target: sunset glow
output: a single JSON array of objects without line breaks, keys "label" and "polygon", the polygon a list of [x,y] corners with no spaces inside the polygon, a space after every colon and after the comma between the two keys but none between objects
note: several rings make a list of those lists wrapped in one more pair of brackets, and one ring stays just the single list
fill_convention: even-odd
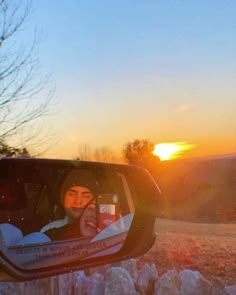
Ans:
[{"label": "sunset glow", "polygon": [[194,148],[194,145],[190,144],[189,144],[186,142],[173,142],[171,143],[164,143],[156,144],[154,147],[154,149],[153,154],[159,157],[161,161],[169,160],[174,159],[179,157],[186,151]]},{"label": "sunset glow", "polygon": [[[235,111],[236,107],[235,90],[235,77],[236,61],[234,48],[236,47],[236,28],[235,21],[236,1],[207,1],[171,1],[171,11],[169,1],[139,1],[135,6],[132,1],[126,1],[125,10],[119,1],[94,1],[92,6],[89,1],[60,1],[64,4],[55,6],[52,1],[29,1],[32,5],[33,15],[17,34],[14,47],[16,52],[23,39],[26,47],[30,45],[35,36],[35,28],[47,36],[38,42],[35,58],[46,84],[43,92],[36,95],[35,105],[29,105],[29,109],[41,106],[46,99],[48,89],[55,97],[48,106],[52,114],[40,117],[35,127],[42,130],[42,136],[49,148],[41,148],[42,144],[36,144],[32,139],[32,148],[43,150],[32,152],[47,157],[73,159],[77,158],[85,146],[90,149],[90,156],[102,147],[106,146],[112,154],[110,158],[123,163],[123,149],[126,144],[135,140],[145,139],[157,145],[152,153],[163,161],[178,158],[190,158],[221,154],[236,153],[236,144]],[[30,151],[28,141],[35,128],[29,128],[29,135],[26,128],[24,136],[19,131],[17,145],[24,145],[24,138]],[[3,122],[0,131],[4,134],[3,127],[11,125],[18,109],[16,107],[4,124],[4,107],[1,118]],[[13,135],[7,144],[14,146],[17,136]],[[59,33],[58,24],[62,25],[63,32]],[[66,42],[62,42],[61,35],[66,35]],[[9,64],[14,54],[9,54]],[[0,89],[4,89],[3,80]],[[17,89],[17,82],[12,84]],[[162,25],[167,23],[164,30]],[[79,28],[77,33],[74,28]]]}]

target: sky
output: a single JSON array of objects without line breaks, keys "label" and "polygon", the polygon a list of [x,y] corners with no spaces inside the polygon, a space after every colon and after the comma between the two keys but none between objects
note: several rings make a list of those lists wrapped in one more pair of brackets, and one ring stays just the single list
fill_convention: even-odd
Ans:
[{"label": "sky", "polygon": [[54,133],[54,142],[44,156],[62,158],[75,158],[81,145],[89,145],[93,148],[106,146],[119,153],[125,144],[136,139],[148,139],[154,143],[183,141],[194,145],[191,155],[198,155],[236,152],[236,146],[236,17],[236,0],[230,0],[178,0],[94,1],[82,1],[78,0],[56,1],[41,0],[33,2],[33,12],[28,25],[22,35],[25,41],[31,38],[31,30],[36,31],[39,39],[38,55],[42,71],[50,74],[55,90],[53,112],[48,118],[43,118],[44,122]]}]

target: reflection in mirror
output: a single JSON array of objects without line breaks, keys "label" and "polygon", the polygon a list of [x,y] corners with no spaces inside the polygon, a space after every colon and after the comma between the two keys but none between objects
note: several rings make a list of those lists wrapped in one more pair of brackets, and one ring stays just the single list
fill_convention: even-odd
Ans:
[{"label": "reflection in mirror", "polygon": [[56,168],[38,167],[31,167],[27,169],[17,171],[10,167],[5,176],[1,175],[0,184],[0,247],[1,253],[13,265],[19,268],[28,270],[57,265],[106,255],[119,251],[123,245],[131,225],[134,213],[134,208],[130,190],[124,174],[99,169],[80,169]]}]

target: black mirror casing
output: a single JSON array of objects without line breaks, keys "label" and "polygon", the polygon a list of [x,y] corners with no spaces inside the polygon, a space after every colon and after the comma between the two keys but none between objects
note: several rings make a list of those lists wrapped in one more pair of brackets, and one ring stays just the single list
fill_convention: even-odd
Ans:
[{"label": "black mirror casing", "polygon": [[[140,167],[123,164],[115,164],[95,162],[77,161],[49,159],[17,158],[1,158],[0,163],[0,185],[7,197],[9,192],[15,191],[16,185],[21,185],[25,188],[34,186],[34,190],[29,197],[32,208],[28,208],[28,215],[33,214],[38,224],[42,225],[46,214],[37,215],[37,207],[41,201],[38,196],[42,198],[48,198],[47,202],[40,204],[39,208],[44,208],[49,203],[59,202],[59,193],[54,194],[61,183],[57,180],[70,170],[86,171],[96,176],[100,185],[100,191],[121,194],[120,205],[125,213],[122,222],[128,216],[132,216],[130,227],[112,236],[106,235],[104,239],[97,240],[93,239],[86,244],[78,239],[58,241],[52,241],[44,243],[30,244],[5,245],[2,238],[0,248],[0,266],[2,270],[2,280],[25,280],[39,278],[97,266],[138,256],[143,254],[150,249],[155,240],[154,226],[155,222],[155,217],[158,213],[161,195],[159,188],[149,173]],[[4,208],[11,206],[11,202],[18,202],[13,198],[8,200],[3,198],[0,202],[0,214],[2,211],[1,224],[10,223],[23,228],[28,235],[28,228],[25,224],[30,223],[24,215],[21,223],[17,218],[13,223],[10,213],[3,212]],[[105,254],[106,245],[99,250],[101,254],[96,254],[96,250],[90,253],[92,245],[99,248],[103,241],[111,241],[111,249],[117,248]],[[20,204],[13,204],[14,209],[11,215],[21,212]],[[13,181],[15,186],[10,185],[8,191],[4,187]],[[125,240],[115,242],[123,234]],[[85,251],[88,255],[83,257],[81,252]],[[17,190],[16,196],[22,197]],[[47,211],[47,218],[50,219],[50,215]],[[74,251],[70,257],[72,246]],[[42,255],[43,251],[50,254]]]}]

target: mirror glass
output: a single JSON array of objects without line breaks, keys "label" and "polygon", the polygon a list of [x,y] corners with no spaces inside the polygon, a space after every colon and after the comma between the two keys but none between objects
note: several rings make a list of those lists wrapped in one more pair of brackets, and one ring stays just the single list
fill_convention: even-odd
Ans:
[{"label": "mirror glass", "polygon": [[81,165],[69,165],[47,162],[33,161],[23,165],[17,162],[9,164],[5,162],[0,162],[0,244],[1,258],[15,267],[27,270],[53,266],[60,264],[83,260],[115,253],[120,250],[127,236],[134,214],[134,207],[131,192],[125,175],[105,166]]}]

